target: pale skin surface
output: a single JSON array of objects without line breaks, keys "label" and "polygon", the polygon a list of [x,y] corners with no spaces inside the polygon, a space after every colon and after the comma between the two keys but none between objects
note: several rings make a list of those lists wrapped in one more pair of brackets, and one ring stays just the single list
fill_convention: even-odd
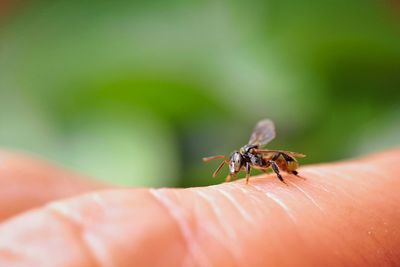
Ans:
[{"label": "pale skin surface", "polygon": [[[400,148],[350,161],[301,167],[299,171],[305,180],[289,175],[282,175],[288,185],[281,183],[273,174],[252,177],[248,186],[243,180],[202,188],[174,189],[105,189],[82,178],[50,166],[45,163],[15,154],[1,153],[0,162],[0,215],[3,220],[0,224],[0,266],[395,266],[400,264]],[[67,196],[71,198],[55,200]]]}]

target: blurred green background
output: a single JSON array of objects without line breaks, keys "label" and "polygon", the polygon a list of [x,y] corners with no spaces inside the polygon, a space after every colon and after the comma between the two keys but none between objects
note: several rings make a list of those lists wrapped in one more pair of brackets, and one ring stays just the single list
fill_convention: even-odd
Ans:
[{"label": "blurred green background", "polygon": [[260,119],[268,117],[276,122],[277,137],[268,148],[292,150],[308,154],[301,164],[342,159],[400,145],[400,6],[394,1],[321,1],[272,0],[268,1],[86,1],[63,0],[42,1],[2,1],[0,18],[0,146],[36,154],[64,166],[115,184],[139,186],[188,186],[218,183],[224,180],[227,168],[215,179],[210,178],[218,162],[202,164],[201,157],[217,154],[228,154],[246,143],[254,125]]}]

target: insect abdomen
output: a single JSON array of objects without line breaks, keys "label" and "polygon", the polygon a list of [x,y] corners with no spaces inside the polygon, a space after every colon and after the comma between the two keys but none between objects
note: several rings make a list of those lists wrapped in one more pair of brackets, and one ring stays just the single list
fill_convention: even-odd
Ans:
[{"label": "insect abdomen", "polygon": [[297,161],[288,161],[287,163],[287,167],[288,171],[293,171],[297,169],[298,167],[298,165]]}]

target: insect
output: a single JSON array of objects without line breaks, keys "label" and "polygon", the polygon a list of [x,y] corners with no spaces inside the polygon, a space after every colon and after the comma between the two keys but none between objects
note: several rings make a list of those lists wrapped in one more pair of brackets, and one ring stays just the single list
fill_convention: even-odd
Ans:
[{"label": "insect", "polygon": [[250,176],[251,168],[258,169],[266,173],[271,168],[281,182],[286,183],[280,173],[282,171],[298,176],[298,172],[295,170],[299,167],[296,158],[304,158],[306,156],[300,153],[281,150],[270,150],[262,149],[265,145],[275,138],[275,127],[273,122],[269,119],[264,119],[257,123],[250,137],[249,142],[238,151],[233,152],[228,159],[223,155],[219,155],[203,158],[203,161],[206,162],[217,159],[224,159],[212,175],[215,177],[226,163],[229,167],[229,173],[226,179],[227,183],[239,173],[243,168],[246,173],[246,184],[248,183]]}]

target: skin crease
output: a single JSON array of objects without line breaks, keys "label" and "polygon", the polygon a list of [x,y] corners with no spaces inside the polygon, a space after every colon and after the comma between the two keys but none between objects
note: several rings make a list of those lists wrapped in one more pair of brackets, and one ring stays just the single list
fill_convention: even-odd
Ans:
[{"label": "skin crease", "polygon": [[[248,186],[243,180],[208,187],[180,189],[104,189],[83,194],[82,191],[95,189],[86,183],[76,183],[76,196],[55,201],[50,200],[70,194],[60,195],[48,191],[59,190],[56,186],[44,187],[49,181],[40,176],[41,163],[32,160],[31,165],[39,164],[36,173],[28,172],[23,175],[44,185],[25,189],[26,184],[20,184],[20,189],[26,192],[38,190],[43,196],[31,205],[37,208],[9,218],[0,224],[0,266],[396,266],[400,265],[400,164],[400,148],[350,161],[300,167],[299,172],[305,179],[284,175],[286,186],[271,174],[251,178]],[[27,159],[23,157],[18,165],[18,156],[12,155],[14,162],[8,169],[8,181],[12,178],[23,180],[14,168],[25,166]],[[0,196],[7,191],[7,182],[3,181],[4,172],[0,172],[1,189]],[[13,197],[14,202],[25,201],[23,195]],[[1,153],[2,162],[7,166],[7,153]],[[54,169],[51,176],[54,181],[58,179],[58,172]],[[31,201],[39,193],[31,192]],[[17,205],[17,212],[21,212],[23,206]],[[62,178],[65,171],[59,171]]]}]

